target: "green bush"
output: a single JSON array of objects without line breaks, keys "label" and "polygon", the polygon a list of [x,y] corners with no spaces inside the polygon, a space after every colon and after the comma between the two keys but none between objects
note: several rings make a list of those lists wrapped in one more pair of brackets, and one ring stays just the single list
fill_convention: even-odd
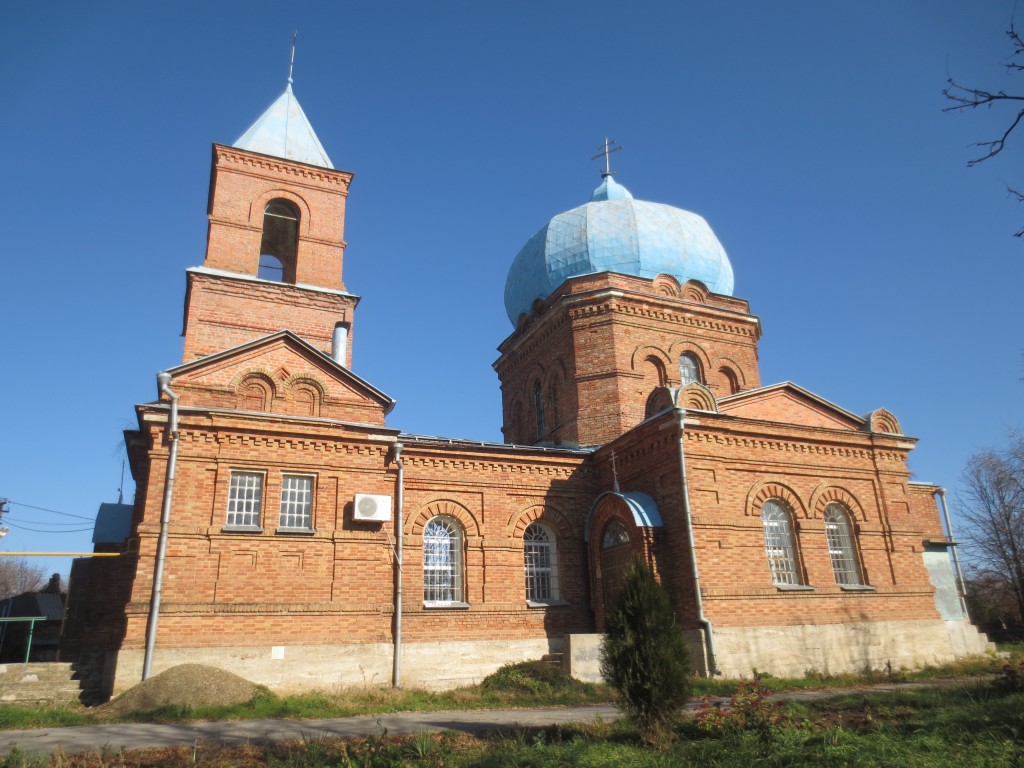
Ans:
[{"label": "green bush", "polygon": [[559,667],[544,661],[528,661],[503,666],[483,680],[480,686],[484,692],[491,693],[544,695],[572,689],[576,682]]},{"label": "green bush", "polygon": [[673,716],[688,700],[690,685],[688,653],[682,634],[675,620],[669,597],[648,568],[637,558],[626,572],[621,592],[607,611],[605,635],[601,651],[601,670],[604,677],[617,691],[622,709],[647,741],[658,741],[668,734],[668,726]]}]

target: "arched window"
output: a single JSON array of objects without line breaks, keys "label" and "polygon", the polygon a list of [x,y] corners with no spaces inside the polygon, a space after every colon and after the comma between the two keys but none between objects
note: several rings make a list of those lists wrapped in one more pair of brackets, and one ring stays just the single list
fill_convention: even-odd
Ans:
[{"label": "arched window", "polygon": [[700,368],[697,358],[692,353],[684,353],[679,357],[680,386],[684,387],[692,383],[701,381]]},{"label": "arched window", "polygon": [[793,531],[792,517],[786,505],[778,499],[769,499],[763,504],[761,517],[764,531],[765,549],[771,572],[772,580],[775,585],[789,586],[801,584]]},{"label": "arched window", "polygon": [[853,527],[848,512],[839,503],[831,503],[826,506],[824,518],[828,548],[836,583],[842,586],[861,586],[860,570],[853,541]]},{"label": "arched window", "polygon": [[463,602],[463,594],[462,562],[463,536],[461,527],[455,519],[442,516],[434,518],[428,522],[423,532],[424,546],[424,603],[429,606],[444,606]]},{"label": "arched window", "polygon": [[548,602],[558,599],[557,551],[554,537],[547,528],[534,521],[524,531],[524,563],[527,601]]},{"label": "arched window", "polygon": [[294,283],[298,238],[299,210],[292,202],[282,199],[273,199],[265,206],[263,229],[260,251],[258,277],[272,281]]},{"label": "arched window", "polygon": [[546,431],[544,401],[542,387],[540,381],[536,380],[533,386],[533,400],[535,412],[536,430],[536,441],[542,441]]}]

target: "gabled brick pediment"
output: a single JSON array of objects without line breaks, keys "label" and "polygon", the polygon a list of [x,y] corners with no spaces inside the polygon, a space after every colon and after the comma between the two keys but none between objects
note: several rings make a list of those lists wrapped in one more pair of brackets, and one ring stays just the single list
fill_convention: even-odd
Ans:
[{"label": "gabled brick pediment", "polygon": [[718,404],[719,413],[744,418],[813,427],[862,431],[867,427],[864,419],[790,382],[778,384],[747,391],[719,399]]},{"label": "gabled brick pediment", "polygon": [[305,417],[315,417],[383,425],[385,416],[394,405],[394,400],[288,330],[280,332],[179,366],[168,371],[172,374],[171,388],[180,396],[179,405]]}]

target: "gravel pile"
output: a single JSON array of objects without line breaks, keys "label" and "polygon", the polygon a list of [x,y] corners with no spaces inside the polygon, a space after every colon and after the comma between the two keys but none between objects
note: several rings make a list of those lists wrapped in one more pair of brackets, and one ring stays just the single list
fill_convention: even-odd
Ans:
[{"label": "gravel pile", "polygon": [[261,687],[237,675],[218,668],[197,664],[184,664],[167,670],[140,683],[100,708],[103,713],[118,716],[134,712],[145,712],[167,705],[194,707],[228,705],[242,703],[252,698]]}]

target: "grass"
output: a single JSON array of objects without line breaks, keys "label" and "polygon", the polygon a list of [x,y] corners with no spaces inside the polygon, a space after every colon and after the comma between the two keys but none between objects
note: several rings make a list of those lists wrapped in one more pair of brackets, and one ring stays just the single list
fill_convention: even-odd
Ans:
[{"label": "grass", "polygon": [[[265,746],[225,747],[199,744],[188,748],[96,752],[80,756],[55,755],[44,759],[16,753],[0,763],[0,768],[102,768],[234,767],[315,768],[330,766],[359,766],[365,768],[444,766],[451,768],[554,768],[559,766],[654,768],[697,765],[724,768],[758,766],[905,766],[909,768],[963,768],[1024,765],[1024,691],[988,681],[941,689],[923,688],[887,693],[867,693],[808,704],[769,705],[755,701],[742,715],[708,725],[699,718],[683,717],[674,725],[673,739],[656,748],[643,745],[637,732],[624,722],[545,728],[519,728],[484,736],[455,733],[422,733],[400,738],[383,733],[353,740],[320,738]],[[772,726],[765,727],[764,714],[768,713]]]},{"label": "grass", "polygon": [[[280,697],[265,689],[244,704],[216,707],[196,707],[166,706],[147,712],[137,712],[114,718],[76,704],[37,706],[0,705],[0,730],[86,725],[109,722],[184,722],[206,720],[281,719],[313,719],[414,711],[426,712],[596,704],[612,702],[614,693],[605,685],[579,682],[540,662],[505,666],[478,685],[442,692],[432,692],[414,689],[354,688],[329,692],[319,691]],[[808,673],[802,678],[760,677],[761,686],[772,692],[861,687],[880,683],[963,678],[995,673],[1005,663],[1001,659],[982,657],[952,664],[889,674],[875,672],[858,675],[823,675]],[[728,697],[736,691],[738,680],[696,678],[693,682],[693,697]],[[1024,643],[1000,646],[1015,662],[1024,661]]]}]

